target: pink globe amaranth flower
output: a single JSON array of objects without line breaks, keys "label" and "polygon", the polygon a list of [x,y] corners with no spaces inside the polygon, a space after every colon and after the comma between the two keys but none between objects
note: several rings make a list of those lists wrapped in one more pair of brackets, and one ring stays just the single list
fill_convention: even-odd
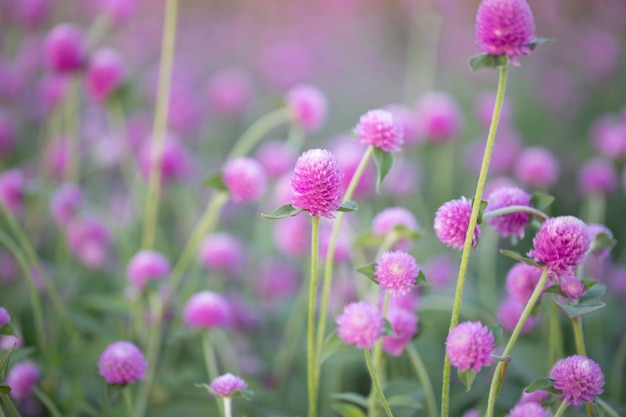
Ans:
[{"label": "pink globe amaranth flower", "polygon": [[263,167],[269,177],[274,178],[278,178],[287,173],[291,170],[295,162],[297,156],[291,147],[290,147],[284,142],[276,140],[267,142],[261,145],[256,152],[256,156],[258,160]]},{"label": "pink globe amaranth flower", "polygon": [[85,80],[88,94],[93,101],[97,103],[103,103],[118,89],[125,80],[127,71],[125,62],[119,52],[114,49],[108,48],[101,48],[94,52],[88,67]]},{"label": "pink globe amaranth flower", "polygon": [[[492,191],[487,198],[488,205],[486,211],[488,213],[499,209],[517,205],[531,207],[531,196],[519,187],[504,187]],[[520,238],[524,238],[524,228],[528,222],[530,215],[524,212],[518,212],[489,218],[488,222],[491,227],[503,237],[513,236]]]},{"label": "pink globe amaranth flower", "polygon": [[477,13],[476,24],[476,42],[484,52],[491,55],[507,55],[513,64],[517,63],[516,58],[531,53],[530,44],[535,40],[534,31],[535,27],[532,13],[529,6],[525,0],[482,0]]},{"label": "pink globe amaranth flower", "polygon": [[44,45],[44,51],[45,61],[49,69],[58,73],[72,73],[78,71],[84,66],[86,59],[86,52],[83,40],[83,34],[77,27],[72,24],[65,23],[57,26],[47,35]]},{"label": "pink globe amaranth flower", "polygon": [[242,70],[237,68],[230,68],[221,70],[214,74],[210,79],[207,85],[206,94],[210,108],[217,114],[228,117],[234,117],[243,115],[249,106],[252,97],[252,83],[248,74]]},{"label": "pink globe amaranth flower", "polygon": [[532,403],[536,403],[540,404],[549,399],[549,393],[545,391],[539,390],[529,393],[523,392],[520,398],[519,403],[520,404]]},{"label": "pink globe amaranth flower", "polygon": [[242,379],[229,373],[225,374],[215,378],[211,383],[210,388],[214,395],[226,398],[230,397],[237,391],[244,391],[248,388],[246,382]]},{"label": "pink globe amaranth flower", "polygon": [[474,408],[474,409],[467,410],[467,411],[463,413],[462,417],[481,417],[482,415],[479,410]]},{"label": "pink globe amaranth flower", "polygon": [[349,304],[344,308],[343,312],[336,320],[338,328],[338,335],[347,345],[354,345],[360,349],[372,349],[375,342],[381,338],[384,328],[384,322],[382,314],[379,309],[365,302],[361,301]]},{"label": "pink globe amaranth flower", "polygon": [[250,202],[259,199],[265,191],[267,181],[267,177],[263,166],[253,158],[245,157],[240,157],[227,162],[223,170],[223,180],[232,197],[233,201],[238,202]]},{"label": "pink globe amaranth flower", "polygon": [[607,115],[594,122],[590,130],[590,135],[593,146],[598,151],[600,155],[612,160],[623,159],[626,155],[626,121],[617,118],[611,115]]},{"label": "pink globe amaranth flower", "polygon": [[327,101],[325,95],[316,87],[308,85],[299,85],[294,87],[288,92],[286,97],[287,107],[294,121],[300,125],[307,133],[313,133],[318,130],[323,125],[326,120],[327,110]]},{"label": "pink globe amaranth flower", "polygon": [[116,341],[108,346],[101,355],[98,363],[99,373],[105,380],[107,384],[123,385],[135,382],[144,379],[147,366],[147,362],[143,354],[139,348],[131,342],[125,341]]},{"label": "pink globe amaranth flower", "polygon": [[87,268],[94,269],[98,269],[103,267],[105,263],[107,250],[109,243],[109,235],[106,227],[101,220],[95,217],[88,217],[84,219],[80,219],[70,222],[66,230],[70,250]]},{"label": "pink globe amaranth flower", "polygon": [[339,163],[332,153],[325,149],[313,149],[303,153],[296,162],[291,182],[292,188],[292,204],[294,208],[306,210],[313,216],[334,217],[332,213],[340,207],[343,194],[342,182],[343,178],[343,172]]},{"label": "pink globe amaranth flower", "polygon": [[403,295],[409,292],[412,287],[416,285],[416,279],[420,270],[413,256],[403,251],[391,251],[383,254],[380,259],[376,262],[375,271],[375,278],[381,289],[388,292],[393,296]]},{"label": "pink globe amaranth flower", "polygon": [[527,403],[517,404],[514,408],[510,410],[508,414],[504,417],[551,417],[551,414],[546,411],[541,405],[535,402],[529,402]]},{"label": "pink globe amaranth flower", "polygon": [[456,278],[459,267],[458,266],[458,261],[453,257],[448,254],[438,254],[424,263],[423,266],[423,270],[431,285],[436,288],[445,288]]},{"label": "pink globe amaranth flower", "polygon": [[274,242],[276,246],[284,255],[291,256],[303,256],[310,252],[311,231],[311,227],[308,220],[303,215],[286,218],[274,223]]},{"label": "pink globe amaranth flower", "polygon": [[202,291],[194,295],[188,300],[183,313],[185,324],[190,327],[205,329],[210,329],[219,327],[223,327],[229,324],[230,320],[230,307],[228,301],[221,295],[208,291]]},{"label": "pink globe amaranth flower", "polygon": [[[481,126],[486,129],[490,127],[492,120],[496,99],[496,91],[486,91],[479,94],[475,102],[474,109],[476,118]],[[504,127],[509,125],[511,113],[511,105],[507,98],[505,98],[502,104],[500,115],[499,124],[500,128]],[[500,137],[498,139],[499,142]]]},{"label": "pink globe amaranth flower", "polygon": [[379,109],[375,110],[371,110],[361,116],[359,121],[354,130],[355,135],[360,139],[360,143],[364,145],[370,145],[385,152],[397,151],[401,151],[401,146],[404,142],[404,132],[401,124],[396,120],[391,112],[384,110]]},{"label": "pink globe amaranth flower", "polygon": [[22,209],[24,205],[25,183],[23,172],[17,169],[11,169],[13,170],[6,171],[0,174],[0,202],[7,210],[13,214],[18,214]]},{"label": "pink globe amaranth flower", "polygon": [[38,367],[34,362],[28,361],[24,361],[14,365],[8,373],[6,377],[6,382],[11,389],[10,395],[14,398],[19,400],[28,396],[32,392],[40,378],[40,372]]},{"label": "pink globe amaranth flower", "polygon": [[[390,207],[378,213],[374,218],[372,222],[372,231],[375,235],[384,236],[393,232],[396,227],[403,226],[410,230],[416,231],[420,228],[418,222],[410,211],[401,207]],[[395,248],[406,251],[411,248],[412,242],[408,239],[401,239],[394,244]]]},{"label": "pink globe amaranth flower", "polygon": [[244,260],[244,250],[240,242],[232,235],[225,233],[213,233],[203,239],[199,249],[198,255],[199,263],[208,270],[216,270],[235,274],[241,270]]},{"label": "pink globe amaranth flower", "polygon": [[570,301],[575,302],[586,293],[584,284],[578,277],[574,276],[565,276],[561,277],[560,284],[561,290],[563,293]]},{"label": "pink globe amaranth flower", "polygon": [[545,264],[552,277],[558,281],[561,275],[574,275],[575,268],[583,262],[586,253],[590,246],[591,242],[587,228],[584,222],[577,218],[572,216],[561,216],[551,218],[545,221],[542,226],[533,239],[533,249],[527,254],[535,261]]},{"label": "pink globe amaranth flower", "polygon": [[463,123],[463,115],[456,101],[453,97],[446,93],[438,91],[431,91],[421,96],[416,103],[416,112],[425,140],[434,144],[444,144],[454,140],[458,135]]},{"label": "pink globe amaranth flower", "polygon": [[14,3],[11,15],[15,22],[26,28],[32,29],[40,26],[49,14],[51,1],[49,0],[23,0]]},{"label": "pink globe amaranth flower", "polygon": [[[343,137],[337,138],[337,144],[332,147],[332,151],[341,166],[344,173],[342,181],[342,189],[347,189],[361,161],[364,152],[363,147],[351,139],[351,137]],[[353,194],[354,198],[359,199],[367,199],[374,193],[375,189],[376,174],[373,166],[369,163],[364,170],[357,184]]]},{"label": "pink globe amaranth flower", "polygon": [[76,218],[80,206],[82,202],[82,192],[81,188],[74,184],[70,183],[64,183],[55,191],[50,200],[50,210],[55,223],[59,226],[66,226]]},{"label": "pink globe amaranth flower", "polygon": [[6,112],[0,109],[0,156],[4,157],[8,154],[10,150],[14,147],[16,136],[16,132],[14,124],[11,116]]},{"label": "pink globe amaranth flower", "polygon": [[170,272],[170,264],[166,257],[157,251],[151,250],[142,250],[134,255],[129,262],[126,271],[126,275],[128,280],[133,287],[143,291],[150,280],[161,280],[166,278]]},{"label": "pink globe amaranth flower", "polygon": [[21,338],[17,336],[9,335],[5,335],[7,336],[0,336],[0,349],[3,350],[9,350],[15,346],[17,350],[18,349],[23,346],[23,342]]},{"label": "pink globe amaranth flower", "polygon": [[0,307],[0,329],[7,324],[11,322],[11,318],[8,312],[4,307]]},{"label": "pink globe amaranth flower", "polygon": [[[501,325],[505,332],[512,333],[518,322],[527,303],[511,297],[507,297],[501,303],[497,313],[497,320]],[[521,334],[524,335],[530,332],[536,325],[538,321],[535,317],[529,316],[522,327]]]},{"label": "pink globe amaranth flower", "polygon": [[385,107],[385,110],[389,111],[397,122],[402,126],[404,144],[409,145],[415,145],[421,142],[423,136],[420,124],[416,114],[414,110],[408,106],[397,104],[393,104]]},{"label": "pink globe amaranth flower", "polygon": [[[452,200],[445,203],[436,211],[434,222],[434,229],[437,236],[441,242],[450,247],[459,250],[463,249],[465,239],[469,225],[472,207],[471,202],[464,197],[459,198],[461,199]],[[472,239],[472,246],[476,248],[480,235],[480,230],[477,224]]]},{"label": "pink globe amaranth flower", "polygon": [[559,166],[558,162],[551,152],[545,148],[541,147],[529,147],[519,154],[515,163],[514,172],[517,179],[529,187],[545,189],[555,184],[559,175]]},{"label": "pink globe amaranth flower", "polygon": [[509,295],[514,298],[523,303],[525,303],[529,300],[541,277],[541,269],[521,262],[514,265],[508,272],[506,278],[506,287]]},{"label": "pink globe amaranth flower", "polygon": [[477,321],[474,322],[468,321],[459,324],[452,329],[446,339],[446,355],[450,358],[450,363],[461,371],[471,370],[476,373],[484,366],[490,366],[493,360],[491,355],[495,353],[495,343],[493,333],[488,327]]},{"label": "pink globe amaranth flower", "polygon": [[387,317],[396,336],[385,336],[383,339],[383,350],[392,356],[400,356],[406,346],[411,340],[418,330],[418,317],[414,312],[400,308],[390,308],[387,312]]},{"label": "pink globe amaranth flower", "polygon": [[106,13],[114,22],[119,23],[126,20],[130,18],[135,14],[137,7],[137,0],[99,0],[99,6],[102,12]]},{"label": "pink globe amaranth flower", "polygon": [[594,158],[583,164],[579,171],[578,180],[579,188],[582,194],[586,196],[593,195],[603,195],[612,193],[617,187],[617,172],[611,162],[602,158]]},{"label": "pink globe amaranth flower", "polygon": [[143,177],[148,179],[153,165],[160,159],[161,171],[161,180],[165,183],[182,180],[188,175],[191,162],[190,156],[178,138],[171,134],[168,134],[165,139],[160,157],[157,153],[157,147],[153,140],[149,140],[145,142],[140,152],[139,159],[139,164]]},{"label": "pink globe amaranth flower", "polygon": [[568,406],[580,406],[584,402],[592,402],[596,396],[602,393],[605,382],[604,376],[600,367],[596,362],[585,356],[577,355],[573,355],[556,362],[549,374],[550,378],[554,379],[554,388],[562,391]]}]

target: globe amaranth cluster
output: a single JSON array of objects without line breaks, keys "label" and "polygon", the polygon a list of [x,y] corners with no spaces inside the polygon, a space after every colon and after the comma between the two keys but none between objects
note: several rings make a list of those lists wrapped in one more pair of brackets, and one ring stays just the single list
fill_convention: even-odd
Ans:
[{"label": "globe amaranth cluster", "polygon": [[336,320],[338,328],[338,335],[347,345],[354,345],[360,349],[366,348],[372,349],[376,341],[381,338],[384,328],[384,322],[382,314],[379,309],[364,301],[351,303],[345,307],[342,314]]},{"label": "globe amaranth cluster", "polygon": [[475,322],[468,321],[459,324],[451,330],[446,340],[446,354],[450,360],[450,363],[461,371],[471,370],[476,373],[484,366],[490,366],[493,360],[492,355],[495,351],[495,342],[493,333],[488,327],[477,321]]},{"label": "globe amaranth cluster", "polygon": [[147,362],[143,354],[139,348],[131,342],[125,341],[116,341],[107,347],[101,355],[98,364],[99,371],[100,375],[104,377],[107,384],[124,385],[144,378],[147,366]]},{"label": "globe amaranth cluster", "polygon": [[592,402],[595,396],[602,393],[605,382],[604,376],[599,365],[593,360],[581,355],[572,355],[572,356],[559,360],[553,367],[550,373],[550,378],[554,379],[554,388],[562,391],[568,406],[579,406],[584,402]]},{"label": "globe amaranth cluster", "polygon": [[[436,212],[434,222],[434,229],[440,241],[450,247],[456,249],[463,249],[465,239],[469,225],[472,208],[471,202],[464,197],[459,198],[461,199],[451,200],[443,204]],[[476,225],[472,239],[472,246],[476,247],[480,236],[480,229]]]}]

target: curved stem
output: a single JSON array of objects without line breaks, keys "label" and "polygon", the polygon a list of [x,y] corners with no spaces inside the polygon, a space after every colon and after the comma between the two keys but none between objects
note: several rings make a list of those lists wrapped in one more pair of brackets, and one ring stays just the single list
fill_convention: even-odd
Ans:
[{"label": "curved stem", "polygon": [[555,417],[561,417],[567,407],[567,404],[565,398],[561,403],[554,416]]},{"label": "curved stem", "polygon": [[510,206],[495,210],[484,213],[483,220],[487,220],[491,218],[503,215],[514,213],[524,212],[529,214],[537,218],[542,221],[548,220],[549,216],[541,211],[529,206],[517,205]]},{"label": "curved stem", "polygon": [[268,132],[289,120],[290,114],[287,108],[281,108],[265,115],[252,124],[243,134],[236,143],[226,158],[228,160],[247,155],[254,147]]},{"label": "curved stem", "polygon": [[163,28],[157,97],[151,149],[153,159],[150,168],[148,187],[144,204],[144,216],[142,243],[141,247],[145,249],[151,249],[154,245],[161,189],[161,176],[162,156],[166,134],[171,82],[171,77],[175,44],[178,7],[178,0],[166,0],[166,5]]},{"label": "curved stem", "polygon": [[128,417],[134,417],[132,401],[130,394],[130,387],[126,387],[122,389],[122,394],[126,410]]},{"label": "curved stem", "polygon": [[413,365],[423,389],[427,408],[430,417],[437,417],[439,412],[438,411],[434,392],[426,367],[417,350],[413,344],[409,343],[407,346],[406,351],[408,352],[409,358]]},{"label": "curved stem", "polygon": [[317,269],[319,246],[319,216],[312,216],[312,223],[311,252],[310,278],[308,312],[307,349],[307,365],[309,405],[309,417],[316,417],[317,407],[317,378],[318,364],[316,360],[315,347],[315,313],[317,286]]},{"label": "curved stem", "polygon": [[373,370],[370,355],[368,349],[363,349],[367,367],[372,381],[373,386],[378,395],[378,396],[382,403],[384,409],[388,417],[394,417],[391,411],[384,395],[381,389],[377,378]]},{"label": "curved stem", "polygon": [[[519,336],[526,321],[542,293],[548,278],[548,274],[547,269],[543,268],[542,274],[517,323],[501,355],[499,355],[504,357],[509,356]],[[499,361],[494,372],[490,387],[487,408],[486,417],[493,417],[496,396],[499,390],[505,375],[508,362]]]}]

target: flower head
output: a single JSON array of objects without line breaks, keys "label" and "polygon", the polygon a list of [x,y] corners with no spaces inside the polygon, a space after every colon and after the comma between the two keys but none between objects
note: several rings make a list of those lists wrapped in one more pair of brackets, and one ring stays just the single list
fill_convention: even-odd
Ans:
[{"label": "flower head", "polygon": [[125,341],[116,341],[108,346],[101,355],[98,364],[100,376],[103,376],[108,384],[122,385],[135,382],[144,378],[147,366],[147,362],[143,354],[139,348],[131,342]]},{"label": "flower head", "polygon": [[127,278],[133,287],[138,289],[143,290],[148,282],[152,280],[158,280],[166,278],[170,272],[170,264],[166,257],[157,251],[149,250],[142,250],[133,256],[128,264],[126,272]]},{"label": "flower head", "polygon": [[526,0],[482,0],[477,13],[476,24],[476,31],[477,43],[485,53],[492,55],[507,55],[512,63],[516,63],[516,58],[527,54],[531,52],[530,44],[535,40],[534,31],[535,27],[532,13]]},{"label": "flower head", "polygon": [[242,379],[229,373],[227,373],[218,377],[217,377],[211,382],[210,387],[211,391],[216,395],[222,397],[230,397],[237,391],[243,391],[247,389],[247,383]]},{"label": "flower head", "polygon": [[230,117],[242,115],[246,110],[251,101],[252,89],[251,80],[247,73],[237,68],[230,68],[221,70],[212,76],[208,83],[206,92],[211,109],[220,115]]},{"label": "flower head", "polygon": [[566,276],[561,278],[560,282],[561,290],[565,296],[567,296],[570,301],[577,301],[580,297],[584,295],[586,291],[584,283],[578,277],[574,276]]},{"label": "flower head", "polygon": [[506,417],[549,417],[551,416],[539,403],[535,402],[529,402],[517,404],[514,408],[510,410]]},{"label": "flower head", "polygon": [[515,176],[524,184],[530,187],[545,189],[555,184],[559,175],[559,166],[558,162],[554,156],[548,149],[541,147],[529,147],[520,153],[515,163],[514,170]]},{"label": "flower head", "polygon": [[100,103],[105,102],[118,87],[120,87],[126,76],[126,66],[124,61],[119,52],[111,48],[101,48],[94,52],[93,56],[90,61],[86,76],[87,91],[94,102]]},{"label": "flower head", "polygon": [[64,226],[70,223],[75,218],[82,200],[82,191],[76,184],[66,183],[62,185],[55,191],[50,200],[50,208],[54,221],[60,226]]},{"label": "flower head", "polygon": [[[472,209],[471,202],[464,197],[459,198],[461,199],[451,200],[443,204],[436,212],[434,222],[434,229],[439,240],[448,246],[459,250],[463,248],[467,231],[469,226],[470,218]],[[472,246],[476,247],[480,236],[480,229],[476,224],[472,239]]]},{"label": "flower head", "polygon": [[[526,302],[523,302],[518,299],[511,297],[506,297],[500,305],[497,314],[497,321],[501,324],[504,331],[511,333],[513,332],[519,320],[526,305]],[[526,334],[532,330],[538,322],[537,318],[533,316],[529,316],[522,327],[521,333],[522,335]]]},{"label": "flower head", "polygon": [[403,295],[409,292],[411,288],[415,285],[417,277],[419,273],[419,268],[413,256],[403,251],[390,251],[383,254],[375,266],[375,277],[382,290],[388,291],[393,296]]},{"label": "flower head", "polygon": [[360,117],[360,120],[355,128],[354,132],[360,139],[360,143],[366,145],[371,145],[385,152],[395,151],[399,151],[401,146],[404,142],[404,134],[402,126],[394,117],[392,113],[385,110],[378,109],[369,111]]},{"label": "flower head", "polygon": [[[411,230],[417,230],[419,225],[413,214],[407,209],[400,207],[390,207],[378,213],[374,218],[372,224],[372,232],[376,235],[383,236],[393,231],[396,227],[401,226],[405,227]],[[410,240],[404,239],[398,241],[395,246],[399,249],[408,250],[411,246]]]},{"label": "flower head", "polygon": [[190,327],[208,329],[226,326],[230,320],[230,309],[228,301],[220,295],[209,291],[202,291],[194,295],[188,300],[183,313],[185,323]]},{"label": "flower head", "polygon": [[78,219],[69,223],[67,230],[67,236],[69,248],[78,259],[87,267],[91,269],[98,269],[103,267],[106,259],[107,249],[109,242],[109,234],[106,227],[102,221],[95,217],[89,217],[82,219]]},{"label": "flower head", "polygon": [[578,179],[579,188],[583,195],[604,194],[608,194],[614,191],[617,187],[617,173],[612,163],[605,159],[599,157],[588,161],[580,168]]},{"label": "flower head", "polygon": [[239,202],[248,202],[256,200],[261,197],[265,190],[267,179],[265,171],[261,164],[252,158],[246,157],[241,157],[229,161],[225,166],[223,172],[223,179],[226,186],[231,194],[234,201]]},{"label": "flower head", "polygon": [[164,141],[162,151],[159,156],[158,149],[154,140],[145,140],[139,154],[139,165],[142,175],[148,180],[150,172],[160,159],[161,180],[165,183],[183,179],[188,173],[191,163],[191,159],[187,150],[181,143],[179,138],[172,134],[167,134]]},{"label": "flower head", "polygon": [[[523,190],[517,187],[504,187],[493,190],[487,197],[488,204],[486,212],[516,205],[523,206],[531,206],[531,197]],[[488,222],[502,237],[515,236],[520,238],[524,238],[524,228],[529,219],[529,214],[524,212],[517,212],[489,218]]]},{"label": "flower head", "polygon": [[9,212],[16,214],[20,212],[24,204],[24,196],[25,182],[23,172],[17,169],[11,169],[13,170],[6,171],[0,174],[0,204],[4,205]]},{"label": "flower head", "polygon": [[342,183],[343,173],[341,166],[330,151],[323,149],[313,149],[303,153],[296,162],[291,182],[292,188],[292,204],[295,208],[306,210],[313,216],[321,216],[332,218],[332,211],[336,211],[340,206],[343,193]]},{"label": "flower head", "polygon": [[13,366],[7,375],[6,382],[11,389],[10,393],[12,397],[19,400],[29,395],[32,391],[40,378],[40,374],[38,366],[34,362],[28,361],[24,361]]},{"label": "flower head", "polygon": [[578,218],[571,216],[560,216],[551,218],[545,221],[533,240],[533,249],[527,254],[537,262],[544,263],[554,278],[558,280],[560,275],[574,275],[574,269],[583,262],[586,253],[590,246],[590,240],[587,226]]},{"label": "flower head", "polygon": [[379,309],[365,302],[362,301],[349,304],[344,308],[343,312],[336,320],[338,328],[338,335],[347,345],[356,345],[357,348],[361,349],[365,348],[372,349],[375,343],[382,335],[384,328],[384,322],[382,314]]},{"label": "flower head", "polygon": [[383,339],[383,349],[389,354],[393,356],[400,356],[402,353],[404,348],[411,340],[418,330],[418,317],[414,312],[401,308],[390,308],[387,313],[387,317],[396,336],[385,336]]},{"label": "flower head", "polygon": [[307,85],[298,85],[290,90],[287,95],[287,105],[292,117],[306,132],[311,133],[315,132],[322,126],[326,119],[327,107],[327,100],[321,90],[313,86]]},{"label": "flower head", "polygon": [[438,91],[431,91],[421,96],[416,104],[417,117],[422,128],[422,133],[427,141],[434,144],[444,144],[454,140],[457,136],[463,124],[463,115],[454,97],[444,92]]},{"label": "flower head", "polygon": [[450,358],[450,363],[461,371],[465,371],[470,369],[474,372],[478,372],[482,367],[491,365],[492,361],[492,354],[495,353],[495,340],[492,332],[488,327],[477,321],[475,322],[468,321],[459,324],[451,330],[446,340],[446,355]]},{"label": "flower head", "polygon": [[256,156],[268,175],[273,178],[278,178],[291,170],[296,159],[296,155],[292,148],[284,142],[276,140],[277,141],[272,141],[266,142],[259,147],[256,153]]},{"label": "flower head", "polygon": [[244,251],[240,242],[232,235],[225,233],[213,233],[203,239],[199,251],[198,257],[201,264],[208,270],[214,270],[223,271],[231,273],[235,273],[241,270],[244,258]]},{"label": "flower head", "polygon": [[510,296],[524,303],[526,303],[530,298],[541,277],[541,269],[521,262],[514,265],[508,272],[506,278],[506,287]]},{"label": "flower head", "polygon": [[560,360],[555,364],[550,372],[550,378],[555,379],[554,388],[562,391],[568,406],[579,406],[584,402],[592,402],[595,396],[602,393],[605,380],[600,366],[593,360],[581,355],[573,355]]},{"label": "flower head", "polygon": [[52,29],[45,39],[44,48],[45,59],[48,67],[55,72],[60,73],[71,73],[81,69],[86,60],[86,53],[83,41],[83,35],[77,27],[71,24],[61,24]]},{"label": "flower head", "polygon": [[135,12],[137,8],[137,0],[100,0],[100,4],[101,10],[105,13],[112,19],[116,22],[120,22],[129,19]]},{"label": "flower head", "polygon": [[0,307],[0,329],[11,321],[11,318],[8,312],[4,307]]}]

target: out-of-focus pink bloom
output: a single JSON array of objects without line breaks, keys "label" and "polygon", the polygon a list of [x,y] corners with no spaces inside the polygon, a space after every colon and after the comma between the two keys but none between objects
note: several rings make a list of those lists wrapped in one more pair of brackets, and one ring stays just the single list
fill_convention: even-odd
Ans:
[{"label": "out-of-focus pink bloom", "polygon": [[447,93],[436,91],[432,91],[421,96],[418,100],[416,106],[417,118],[422,129],[422,132],[426,141],[436,144],[440,144],[447,143],[454,140],[458,135],[463,123],[463,115],[455,99]]},{"label": "out-of-focus pink bloom", "polygon": [[[497,189],[491,192],[487,197],[488,207],[487,205],[486,213],[514,206],[518,206],[531,207],[531,196],[519,187],[507,187]],[[513,236],[523,238],[524,236],[524,229],[529,220],[529,214],[525,212],[516,212],[514,213],[506,214],[489,218],[488,222],[491,227],[503,237]]]},{"label": "out-of-focus pink bloom", "polygon": [[244,380],[240,378],[229,373],[227,373],[216,378],[211,382],[210,387],[211,391],[218,396],[227,398],[234,394],[237,391],[244,391],[247,389],[247,385]]},{"label": "out-of-focus pink bloom", "polygon": [[[505,331],[511,333],[515,328],[521,316],[526,304],[523,302],[511,297],[507,297],[502,302],[498,310],[497,317],[498,321],[502,326]],[[522,327],[521,334],[523,335],[528,333],[535,327],[538,322],[536,318],[532,316],[529,316]]]},{"label": "out-of-focus pink bloom", "polygon": [[511,297],[525,303],[529,300],[540,279],[541,273],[541,269],[521,262],[514,265],[508,272],[506,278],[506,287],[508,292]]},{"label": "out-of-focus pink bloom", "polygon": [[256,152],[256,156],[268,175],[273,178],[277,178],[289,172],[293,167],[297,157],[292,148],[282,141],[274,140],[262,144]]},{"label": "out-of-focus pink bloom", "polygon": [[114,22],[118,23],[126,20],[130,18],[135,14],[137,7],[137,0],[99,0],[101,11],[107,14]]},{"label": "out-of-focus pink bloom", "polygon": [[166,279],[170,272],[170,265],[168,259],[159,252],[151,250],[142,250],[134,255],[129,262],[126,271],[127,278],[133,287],[140,290],[144,290],[149,281]]},{"label": "out-of-focus pink bloom", "polygon": [[[418,222],[410,211],[401,207],[390,207],[378,213],[374,218],[372,222],[372,231],[375,235],[384,236],[393,232],[396,227],[400,226],[416,232],[419,228]],[[394,246],[398,249],[407,251],[412,246],[412,242],[407,239],[401,239],[396,242]]]},{"label": "out-of-focus pink bloom", "polygon": [[99,359],[98,366],[100,375],[105,378],[107,384],[123,385],[135,382],[144,379],[148,363],[140,349],[132,343],[127,341],[118,341],[111,344],[104,350]]},{"label": "out-of-focus pink bloom", "polygon": [[194,295],[190,298],[185,306],[183,313],[185,324],[190,327],[210,330],[214,328],[227,326],[230,322],[231,313],[229,303],[222,295],[208,291],[202,291]]},{"label": "out-of-focus pink bloom", "polygon": [[[509,174],[512,170],[516,159],[522,148],[522,142],[521,138],[516,130],[509,127],[503,126],[498,129],[497,139],[492,150],[492,156],[489,168],[489,174],[500,175]],[[472,142],[467,148],[466,153],[466,163],[472,172],[479,173],[482,163],[482,157],[484,153],[486,145],[486,138]]]},{"label": "out-of-focus pink bloom", "polygon": [[505,417],[550,417],[551,415],[548,411],[543,408],[539,403],[533,402],[524,403],[518,404],[513,408],[509,412]]},{"label": "out-of-focus pink bloom", "polygon": [[51,0],[21,0],[13,3],[11,16],[14,21],[24,27],[31,29],[40,26],[49,15]]},{"label": "out-of-focus pink bloom", "polygon": [[50,200],[50,209],[55,223],[59,226],[65,226],[75,219],[82,201],[82,190],[77,185],[69,183],[64,183],[55,191]]},{"label": "out-of-focus pink bloom", "polygon": [[39,367],[34,362],[28,361],[24,361],[16,364],[11,368],[6,377],[6,382],[11,389],[10,395],[14,398],[19,400],[29,395],[35,387],[40,378],[40,374]]},{"label": "out-of-focus pink bloom", "polygon": [[411,340],[418,330],[418,316],[413,311],[397,308],[392,308],[387,311],[386,319],[388,319],[396,336],[385,336],[383,339],[383,349],[389,354],[393,356],[400,356],[406,346]]},{"label": "out-of-focus pink bloom", "polygon": [[409,146],[419,144],[423,136],[417,115],[414,110],[407,106],[399,104],[393,104],[385,107],[385,110],[389,111],[401,126],[404,133],[404,143]]},{"label": "out-of-focus pink bloom", "polygon": [[48,74],[43,77],[39,85],[39,98],[42,110],[44,113],[48,113],[57,107],[63,100],[68,89],[68,80],[65,76],[53,74]]},{"label": "out-of-focus pink bloom", "polygon": [[57,73],[72,73],[77,71],[84,66],[86,59],[86,53],[83,41],[83,34],[77,27],[72,24],[65,23],[57,26],[47,35],[44,46],[44,50],[45,60],[48,68]]},{"label": "out-of-focus pink bloom", "polygon": [[566,276],[561,278],[560,282],[561,290],[566,297],[571,301],[575,302],[586,293],[584,284],[578,277],[574,276]]},{"label": "out-of-focus pink bloom", "polygon": [[438,254],[426,261],[423,265],[423,270],[428,282],[437,288],[445,288],[456,278],[458,270],[458,261],[453,257],[447,254]]},{"label": "out-of-focus pink bloom", "polygon": [[559,166],[558,162],[554,156],[548,149],[541,147],[528,147],[518,157],[514,169],[515,175],[518,180],[529,187],[534,188],[546,189],[555,184],[559,175]]},{"label": "out-of-focus pink bloom", "polygon": [[254,159],[249,157],[240,157],[227,162],[223,169],[223,180],[234,202],[250,202],[259,199],[265,191],[267,180],[266,174],[262,165]]},{"label": "out-of-focus pink bloom", "polygon": [[274,190],[273,199],[276,206],[280,206],[291,203],[291,179],[293,172],[291,171],[278,178],[274,186]]},{"label": "out-of-focus pink bloom", "polygon": [[202,266],[209,270],[215,270],[235,274],[242,270],[244,263],[244,250],[240,242],[232,235],[225,233],[214,233],[204,238],[199,249],[198,258]]},{"label": "out-of-focus pink bloom", "polygon": [[594,158],[583,164],[579,171],[578,180],[579,188],[584,195],[603,194],[608,194],[614,191],[617,187],[617,173],[612,163],[609,161],[602,158]]},{"label": "out-of-focus pink bloom", "polygon": [[422,174],[421,166],[412,160],[404,159],[397,159],[394,162],[386,178],[381,187],[382,191],[386,194],[397,197],[404,197],[413,193],[421,186],[423,173]]},{"label": "out-of-focus pink bloom", "polygon": [[237,68],[229,68],[217,72],[210,78],[206,90],[206,94],[210,108],[215,114],[228,117],[235,117],[243,115],[248,108],[252,97],[252,83],[248,74],[241,69]]},{"label": "out-of-focus pink bloom", "polygon": [[281,301],[285,300],[292,296],[294,296],[298,288],[300,278],[298,270],[289,264],[275,260],[262,265],[255,280],[255,292],[259,300],[266,305],[277,308]]},{"label": "out-of-focus pink bloom", "polygon": [[25,180],[22,171],[15,169],[11,169],[0,174],[0,202],[7,210],[13,214],[17,214],[20,213],[24,205]]},{"label": "out-of-focus pink bloom", "polygon": [[313,133],[318,130],[324,123],[326,119],[327,109],[327,99],[320,89],[316,87],[308,85],[299,85],[292,88],[287,94],[286,98],[287,106],[294,121],[302,127],[307,133]]},{"label": "out-of-focus pink bloom", "polygon": [[[164,140],[161,161],[161,180],[166,183],[181,180],[185,178],[189,172],[191,160],[190,156],[187,151],[175,136],[168,134]],[[152,165],[156,163],[158,156],[156,153],[156,145],[151,141],[147,141],[143,146],[139,157],[140,169],[145,179],[149,178],[150,172]]]},{"label": "out-of-focus pink bloom", "polygon": [[71,251],[87,268],[94,269],[99,269],[104,267],[109,243],[109,235],[107,229],[100,219],[93,217],[88,217],[83,219],[78,219],[70,223],[67,230],[68,245]]},{"label": "out-of-focus pink bloom", "polygon": [[606,116],[597,120],[592,126],[590,130],[590,138],[595,149],[603,156],[612,160],[624,158],[626,155],[626,122],[612,116]]},{"label": "out-of-focus pink bloom", "polygon": [[580,63],[587,74],[589,80],[593,82],[606,79],[613,75],[620,65],[621,57],[621,46],[619,41],[609,32],[599,27],[592,27],[580,32],[580,37],[578,43],[580,52],[582,52]]},{"label": "out-of-focus pink bloom", "polygon": [[360,349],[372,349],[375,343],[382,335],[384,327],[384,322],[382,314],[379,309],[365,302],[362,301],[349,304],[344,309],[342,314],[336,319],[338,335],[347,345],[354,345]]},{"label": "out-of-focus pink bloom", "polygon": [[613,266],[609,269],[608,276],[607,285],[610,290],[609,293],[616,297],[626,297],[626,267],[622,266]]},{"label": "out-of-focus pink bloom", "polygon": [[98,103],[105,102],[111,95],[125,80],[127,71],[125,62],[119,52],[114,49],[108,47],[99,49],[94,52],[89,64],[86,76],[86,81],[87,91],[92,100]]}]

